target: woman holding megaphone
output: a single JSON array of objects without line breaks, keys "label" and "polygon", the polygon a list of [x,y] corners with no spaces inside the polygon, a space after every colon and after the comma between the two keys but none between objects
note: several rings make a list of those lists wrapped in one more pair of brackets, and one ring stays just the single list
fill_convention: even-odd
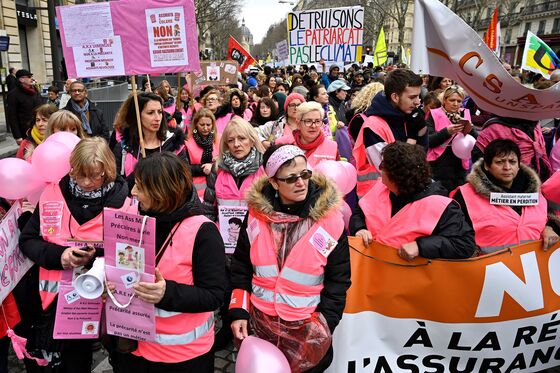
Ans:
[{"label": "woman holding megaphone", "polygon": [[135,185],[131,193],[139,200],[139,214],[153,216],[156,220],[156,260],[155,283],[140,282],[134,286],[136,296],[143,301],[156,305],[156,342],[139,342],[136,350],[128,354],[116,353],[110,358],[116,372],[185,372],[210,373],[214,371],[214,355],[212,349],[214,338],[214,312],[223,301],[225,286],[225,248],[219,232],[215,224],[205,217],[187,165],[174,154],[167,152],[153,154],[135,167]]},{"label": "woman holding megaphone", "polygon": [[74,340],[52,339],[52,328],[54,323],[59,284],[63,271],[90,264],[96,255],[102,255],[90,246],[72,247],[69,241],[103,241],[103,208],[125,209],[131,202],[127,200],[128,190],[125,180],[117,175],[114,156],[104,139],[96,137],[81,140],[70,155],[70,172],[58,182],[47,185],[40,198],[38,206],[22,232],[20,238],[20,247],[22,252],[37,265],[39,271],[25,277],[23,282],[18,285],[19,290],[26,289],[25,300],[17,299],[25,311],[22,322],[31,327],[26,331],[22,331],[28,339],[27,348],[32,355],[50,360],[48,367],[38,367],[35,361],[25,360],[27,372],[46,372],[56,366],[57,372],[80,373],[90,373],[92,360],[91,339]]}]

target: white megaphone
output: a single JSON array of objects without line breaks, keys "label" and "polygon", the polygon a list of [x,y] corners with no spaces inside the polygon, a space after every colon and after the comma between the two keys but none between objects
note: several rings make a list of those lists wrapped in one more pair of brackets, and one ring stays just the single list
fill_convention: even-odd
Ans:
[{"label": "white megaphone", "polygon": [[104,259],[100,257],[95,260],[91,269],[87,272],[77,277],[74,282],[74,286],[80,297],[87,299],[95,299],[101,296],[104,290],[104,280],[105,276]]}]

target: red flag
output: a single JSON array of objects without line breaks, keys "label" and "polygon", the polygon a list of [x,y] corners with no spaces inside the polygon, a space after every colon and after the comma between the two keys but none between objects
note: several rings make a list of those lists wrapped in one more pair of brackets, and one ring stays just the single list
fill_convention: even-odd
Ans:
[{"label": "red flag", "polygon": [[241,72],[245,71],[247,68],[255,62],[255,59],[242,47],[240,43],[231,36],[230,37],[228,49],[228,60],[238,61],[238,71]]},{"label": "red flag", "polygon": [[497,46],[497,37],[498,15],[498,8],[497,6],[493,13],[490,23],[486,32],[484,40],[488,47],[492,50],[496,50]]}]

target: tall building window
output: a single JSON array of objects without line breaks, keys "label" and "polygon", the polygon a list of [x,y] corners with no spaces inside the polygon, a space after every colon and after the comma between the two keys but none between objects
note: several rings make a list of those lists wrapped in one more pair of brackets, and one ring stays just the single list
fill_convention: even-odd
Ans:
[{"label": "tall building window", "polygon": [[528,23],[525,23],[524,33],[523,35],[524,37],[531,28],[531,22],[526,22]]},{"label": "tall building window", "polygon": [[560,33],[560,18],[555,18],[553,23],[553,27],[551,32],[552,34],[556,34]]},{"label": "tall building window", "polygon": [[512,29],[510,28],[509,27],[506,31],[505,36],[505,44],[510,44],[511,40],[512,33]]},{"label": "tall building window", "polygon": [[29,70],[30,70],[29,56],[27,40],[27,30],[25,26],[19,26],[19,37],[21,53],[22,61],[22,68]]},{"label": "tall building window", "polygon": [[537,33],[539,35],[541,35],[545,33],[546,21],[547,20],[543,20],[539,22],[539,25]]}]

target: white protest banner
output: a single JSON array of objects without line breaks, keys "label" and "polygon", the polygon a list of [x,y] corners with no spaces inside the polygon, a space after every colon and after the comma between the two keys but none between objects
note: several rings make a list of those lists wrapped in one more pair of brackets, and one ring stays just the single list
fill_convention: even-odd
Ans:
[{"label": "white protest banner", "polygon": [[17,201],[10,209],[0,222],[0,301],[4,300],[30,268],[33,266],[33,262],[23,255],[19,248],[19,240],[20,232],[18,228],[17,221],[22,212],[21,204]]},{"label": "white protest banner", "polygon": [[395,249],[375,243],[365,248],[361,238],[349,237],[352,284],[348,291],[343,318],[333,334],[334,360],[327,372],[333,373],[410,372],[534,372],[560,365],[560,319],[558,315],[560,308],[560,251],[557,245],[546,252],[542,250],[542,241],[536,241],[484,256],[465,260],[446,260],[417,258],[412,262],[405,262],[399,258]]},{"label": "white protest banner", "polygon": [[520,206],[533,206],[538,205],[539,199],[539,193],[490,193],[490,203],[494,205]]},{"label": "white protest banner", "polygon": [[174,66],[186,62],[188,65],[188,57],[186,43],[186,30],[184,26],[184,12],[182,7],[167,7],[169,8],[145,9],[148,39],[150,50],[151,67]]},{"label": "white protest banner", "polygon": [[498,59],[473,29],[438,0],[415,0],[411,69],[418,73],[449,77],[459,83],[469,94],[480,108],[500,116],[537,120],[556,117],[560,111],[560,84],[543,90],[528,88],[518,83],[503,67]]},{"label": "white protest banner", "polygon": [[119,36],[114,36],[82,44],[72,48],[78,76],[114,76],[125,75],[124,61],[121,40]]},{"label": "white protest banner", "polygon": [[276,50],[277,56],[279,61],[283,61],[289,59],[289,53],[288,44],[286,40],[279,41],[281,42],[276,43]]},{"label": "white protest banner", "polygon": [[322,59],[328,64],[361,61],[362,55],[364,12],[363,7],[355,6],[351,7],[334,8],[289,12],[287,17],[290,64],[308,64],[319,63]]}]

